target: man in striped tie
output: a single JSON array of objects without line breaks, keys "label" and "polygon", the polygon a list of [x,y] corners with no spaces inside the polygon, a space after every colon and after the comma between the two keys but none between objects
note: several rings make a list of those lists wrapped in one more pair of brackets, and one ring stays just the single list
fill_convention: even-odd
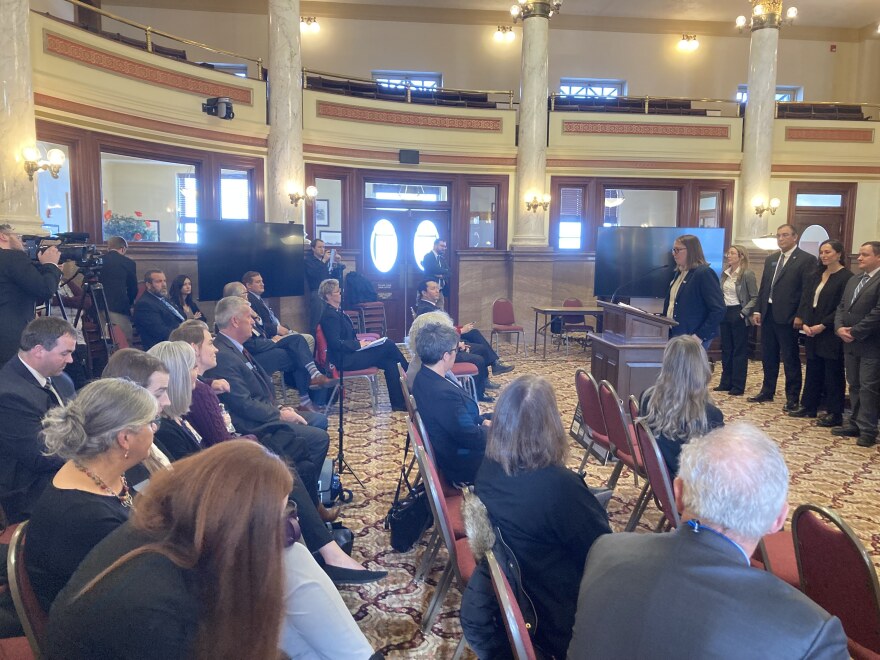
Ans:
[{"label": "man in striped tie", "polygon": [[835,316],[835,327],[837,335],[843,340],[846,375],[849,387],[852,413],[848,424],[832,431],[834,435],[858,438],[857,444],[862,447],[873,447],[877,441],[878,419],[878,405],[880,401],[880,241],[870,241],[861,245],[858,256],[858,264],[862,272],[862,277],[852,277],[847,284]]},{"label": "man in striped tie", "polygon": [[167,286],[165,274],[159,270],[148,270],[144,275],[145,293],[135,302],[133,313],[133,322],[139,334],[143,350],[147,350],[159,342],[168,340],[169,334],[181,324],[185,319],[182,315],[170,302],[167,298]]}]

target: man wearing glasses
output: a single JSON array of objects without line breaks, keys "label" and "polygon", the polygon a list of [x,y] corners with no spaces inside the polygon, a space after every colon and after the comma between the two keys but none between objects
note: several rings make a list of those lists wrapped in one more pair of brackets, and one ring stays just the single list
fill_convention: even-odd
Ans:
[{"label": "man wearing glasses", "polygon": [[779,250],[766,258],[758,296],[757,311],[753,316],[754,323],[761,326],[762,359],[764,376],[762,387],[758,395],[747,400],[759,403],[773,401],[779,372],[780,358],[784,367],[786,402],[783,410],[789,412],[798,410],[802,379],[798,340],[798,333],[803,323],[796,315],[805,281],[816,268],[817,261],[814,257],[797,247],[799,237],[797,229],[789,224],[783,224],[777,230],[776,236]]}]

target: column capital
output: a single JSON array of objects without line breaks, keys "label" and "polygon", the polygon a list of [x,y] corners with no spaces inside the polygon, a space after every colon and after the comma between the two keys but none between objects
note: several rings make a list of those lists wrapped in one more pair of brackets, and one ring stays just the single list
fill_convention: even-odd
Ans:
[{"label": "column capital", "polygon": [[752,14],[750,28],[752,32],[766,28],[779,29],[782,22],[782,0],[750,0],[752,7]]},{"label": "column capital", "polygon": [[537,0],[533,1],[523,0],[517,0],[517,4],[515,4],[510,8],[515,22],[519,19],[523,20],[534,17],[539,17],[548,19],[560,11],[562,0]]}]

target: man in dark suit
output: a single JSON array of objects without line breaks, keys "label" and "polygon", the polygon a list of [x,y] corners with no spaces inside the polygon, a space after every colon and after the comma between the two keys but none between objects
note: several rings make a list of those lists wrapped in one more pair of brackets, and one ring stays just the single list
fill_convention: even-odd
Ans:
[{"label": "man in dark suit", "polygon": [[682,447],[680,471],[674,482],[675,504],[682,513],[682,525],[668,534],[623,533],[602,535],[590,548],[580,588],[576,617],[568,657],[574,660],[593,658],[847,658],[847,641],[841,623],[799,591],[770,573],[750,567],[750,558],[763,535],[780,530],[787,517],[788,470],[776,443],[753,425],[736,423],[689,442]]},{"label": "man in dark suit", "polygon": [[260,273],[253,271],[248,271],[242,278],[242,282],[248,290],[248,301],[253,309],[259,316],[258,324],[262,326],[262,330],[270,340],[278,334],[284,336],[292,331],[282,324],[269,306],[262,298],[265,291],[265,284]]},{"label": "man in dark suit", "polygon": [[25,251],[20,237],[9,224],[0,224],[0,364],[4,364],[15,355],[19,348],[19,340],[26,325],[35,317],[35,305],[48,299],[56,293],[61,276],[61,271],[57,265],[60,257],[58,249],[52,245],[38,254],[39,265],[32,262]]},{"label": "man in dark suit", "polygon": [[880,402],[880,275],[880,241],[869,241],[860,247],[858,261],[863,276],[849,278],[835,316],[835,327],[837,335],[843,340],[845,368],[849,388],[852,412],[848,425],[832,431],[835,435],[858,437],[857,444],[863,447],[871,447],[877,443],[878,417],[878,406]]},{"label": "man in dark suit", "polygon": [[182,315],[167,299],[167,287],[165,274],[159,270],[148,270],[144,275],[145,292],[134,305],[133,321],[140,337],[143,350],[147,350],[159,342],[168,340],[169,334],[181,324],[185,319]]},{"label": "man in dark suit", "polygon": [[340,254],[336,251],[334,263],[330,263],[331,253],[327,251],[323,239],[313,239],[310,252],[306,254],[304,262],[305,278],[310,291],[309,313],[310,323],[310,331],[314,334],[323,313],[324,303],[318,292],[321,282],[328,278],[336,279],[342,287],[343,279],[343,272],[346,267],[342,262]]},{"label": "man in dark suit", "polygon": [[758,295],[757,311],[752,317],[756,325],[761,325],[762,359],[764,376],[761,390],[757,396],[748,398],[749,402],[773,401],[778,377],[781,353],[785,376],[786,403],[783,410],[790,412],[798,410],[802,379],[798,340],[798,333],[802,325],[802,320],[796,316],[803,289],[816,267],[816,258],[797,247],[799,235],[793,225],[785,224],[777,229],[776,239],[780,250],[766,257]]},{"label": "man in dark suit", "polygon": [[481,414],[476,403],[454,379],[446,376],[455,361],[459,338],[454,328],[440,324],[429,324],[420,330],[416,339],[416,350],[423,365],[416,376],[413,386],[413,394],[426,429],[440,470],[451,483],[472,483],[483,459],[488,431],[491,422]]},{"label": "man in dark suit", "polygon": [[33,320],[26,327],[20,337],[21,350],[0,369],[0,451],[0,500],[10,522],[19,522],[29,517],[32,507],[64,461],[56,457],[43,456],[45,448],[41,438],[41,420],[49,409],[66,403],[75,396],[73,384],[63,371],[66,364],[71,363],[76,344],[76,332],[72,325],[60,318],[49,316]]},{"label": "man in dark suit", "polygon": [[446,257],[447,243],[443,240],[438,238],[434,242],[432,250],[423,257],[422,264],[426,278],[436,281],[439,285],[444,299],[448,300],[450,295],[450,269]]},{"label": "man in dark suit", "polygon": [[133,333],[131,315],[131,309],[137,295],[138,285],[135,261],[125,255],[128,248],[127,242],[123,237],[115,236],[107,240],[108,251],[103,257],[103,265],[99,274],[99,280],[103,287],[111,322],[119,327],[128,340],[129,345],[133,345]]}]

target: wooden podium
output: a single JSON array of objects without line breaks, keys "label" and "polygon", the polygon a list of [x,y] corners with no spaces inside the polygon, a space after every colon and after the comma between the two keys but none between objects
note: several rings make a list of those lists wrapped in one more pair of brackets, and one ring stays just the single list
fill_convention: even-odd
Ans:
[{"label": "wooden podium", "polygon": [[661,368],[663,355],[670,329],[678,324],[674,320],[661,316],[656,316],[634,308],[597,300],[597,305],[604,309],[602,334],[589,333],[592,343],[592,358],[591,371],[596,381],[606,380],[610,382],[624,401],[632,394],[638,397],[646,389],[654,384]]}]

